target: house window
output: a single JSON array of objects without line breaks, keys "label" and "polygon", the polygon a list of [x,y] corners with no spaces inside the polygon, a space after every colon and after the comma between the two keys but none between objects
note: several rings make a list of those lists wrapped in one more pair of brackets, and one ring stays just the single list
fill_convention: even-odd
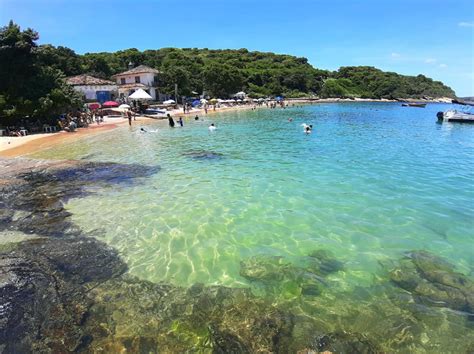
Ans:
[{"label": "house window", "polygon": [[135,76],[135,83],[140,83],[140,76]]},{"label": "house window", "polygon": [[126,83],[125,78],[121,78],[120,80],[121,84],[125,84]]}]

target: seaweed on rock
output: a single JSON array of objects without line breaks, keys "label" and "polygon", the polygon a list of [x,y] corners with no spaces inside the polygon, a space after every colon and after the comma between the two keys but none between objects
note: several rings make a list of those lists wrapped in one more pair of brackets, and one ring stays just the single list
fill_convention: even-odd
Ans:
[{"label": "seaweed on rock", "polygon": [[249,258],[240,262],[240,275],[248,280],[258,282],[264,285],[269,292],[274,288],[288,292],[289,295],[300,295],[315,296],[320,295],[328,284],[324,277],[331,273],[339,271],[343,269],[343,263],[334,258],[329,251],[321,250],[317,250],[310,253],[310,257],[303,257],[303,265],[299,266],[295,265],[279,256],[260,255]]},{"label": "seaweed on rock", "polygon": [[270,303],[256,297],[247,289],[235,289],[216,286],[207,287],[197,284],[188,289],[162,284],[156,284],[139,280],[131,277],[123,277],[102,284],[90,292],[94,299],[85,326],[89,332],[96,334],[90,348],[93,351],[101,348],[107,351],[160,352],[172,351],[177,352],[211,350],[216,353],[233,352],[275,352],[288,347],[293,325],[292,316],[276,308]]},{"label": "seaweed on rock", "polygon": [[455,267],[445,260],[426,251],[413,251],[406,254],[404,258],[400,260],[399,265],[390,272],[390,278],[393,283],[402,288],[408,291],[419,301],[427,305],[444,307],[463,312],[472,320],[474,317],[474,281],[462,273],[456,272]]}]

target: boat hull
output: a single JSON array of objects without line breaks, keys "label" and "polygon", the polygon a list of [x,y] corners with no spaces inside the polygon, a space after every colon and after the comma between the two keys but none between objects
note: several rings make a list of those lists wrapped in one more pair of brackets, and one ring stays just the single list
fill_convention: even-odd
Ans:
[{"label": "boat hull", "polygon": [[437,114],[438,122],[446,122],[465,123],[474,123],[474,114],[462,113],[457,112],[453,111],[448,111],[446,112],[438,112]]}]

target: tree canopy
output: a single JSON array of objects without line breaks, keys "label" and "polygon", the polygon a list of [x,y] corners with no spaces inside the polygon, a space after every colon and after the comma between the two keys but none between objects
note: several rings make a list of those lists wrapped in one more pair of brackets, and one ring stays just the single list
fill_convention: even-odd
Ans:
[{"label": "tree canopy", "polygon": [[[38,47],[36,43],[39,37],[37,32],[31,29],[21,31],[20,27],[11,21],[8,25],[0,29],[0,122],[7,123],[16,119],[25,117],[47,119],[53,114],[62,112],[69,107],[80,105],[81,99],[71,87],[64,82],[64,72],[58,63],[64,61],[63,57],[68,57],[72,51],[63,47],[56,48],[51,46],[47,47]],[[64,51],[68,54],[61,56]]]}]

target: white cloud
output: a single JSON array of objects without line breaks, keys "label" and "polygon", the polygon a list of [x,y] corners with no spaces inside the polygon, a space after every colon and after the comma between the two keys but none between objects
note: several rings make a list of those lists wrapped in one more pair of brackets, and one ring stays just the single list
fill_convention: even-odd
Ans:
[{"label": "white cloud", "polygon": [[438,67],[443,68],[445,68],[449,65],[442,63],[438,65],[440,66]]},{"label": "white cloud", "polygon": [[401,54],[394,52],[392,52],[391,55],[392,58],[400,58],[401,56]]},{"label": "white cloud", "polygon": [[425,63],[429,64],[433,64],[437,62],[437,59],[433,58],[427,58],[426,60],[425,58]]},{"label": "white cloud", "polygon": [[463,27],[474,27],[474,22],[460,22],[459,21],[458,26]]}]

